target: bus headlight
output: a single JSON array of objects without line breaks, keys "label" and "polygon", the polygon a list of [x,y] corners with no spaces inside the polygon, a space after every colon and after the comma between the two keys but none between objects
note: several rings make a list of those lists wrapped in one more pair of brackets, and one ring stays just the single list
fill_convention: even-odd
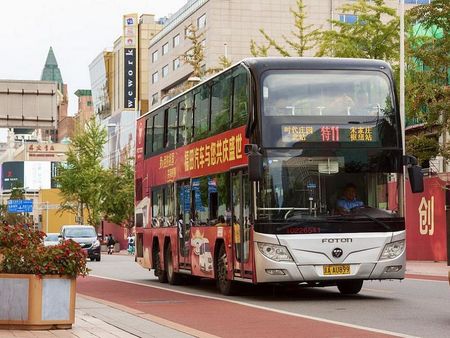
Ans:
[{"label": "bus headlight", "polygon": [[395,258],[399,256],[403,253],[405,246],[405,240],[401,240],[399,241],[398,241],[386,244],[381,255],[380,260],[394,259]]},{"label": "bus headlight", "polygon": [[293,260],[286,247],[284,246],[266,243],[262,243],[258,242],[257,245],[260,252],[266,257],[272,260],[277,261],[284,261],[293,262]]}]

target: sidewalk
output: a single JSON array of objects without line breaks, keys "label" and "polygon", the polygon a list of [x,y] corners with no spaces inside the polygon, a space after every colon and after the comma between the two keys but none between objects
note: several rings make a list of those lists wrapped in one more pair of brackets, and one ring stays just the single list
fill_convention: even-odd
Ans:
[{"label": "sidewalk", "polygon": [[419,261],[407,261],[406,268],[406,277],[413,276],[421,276],[426,277],[430,276],[441,277],[440,281],[444,276],[447,281],[450,268],[447,264],[447,262],[420,261]]},{"label": "sidewalk", "polygon": [[143,318],[139,316],[99,302],[93,301],[83,296],[77,295],[76,304],[75,323],[70,330],[56,330],[34,331],[12,330],[0,330],[0,337],[21,337],[25,338],[38,337],[91,338],[95,337],[108,338],[112,337],[129,338],[139,337],[176,338],[188,338],[192,336]]}]

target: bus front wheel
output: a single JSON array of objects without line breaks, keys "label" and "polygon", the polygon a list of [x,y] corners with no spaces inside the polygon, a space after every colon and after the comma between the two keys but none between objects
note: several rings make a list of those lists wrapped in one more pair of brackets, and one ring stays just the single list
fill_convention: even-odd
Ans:
[{"label": "bus front wheel", "polygon": [[232,295],[236,292],[236,287],[235,282],[227,278],[228,257],[226,251],[225,246],[226,245],[222,244],[218,252],[218,257],[216,265],[216,278],[217,286],[220,292],[224,295]]},{"label": "bus front wheel", "polygon": [[341,281],[337,282],[337,287],[341,294],[347,295],[351,295],[358,294],[362,288],[363,284],[363,280],[343,280],[345,281]]}]

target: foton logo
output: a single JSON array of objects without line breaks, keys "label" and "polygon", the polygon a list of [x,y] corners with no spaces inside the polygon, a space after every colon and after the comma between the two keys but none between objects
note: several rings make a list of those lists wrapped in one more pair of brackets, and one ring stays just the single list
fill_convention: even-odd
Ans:
[{"label": "foton logo", "polygon": [[326,239],[322,239],[322,243],[350,243],[352,242],[352,238],[324,238]]}]

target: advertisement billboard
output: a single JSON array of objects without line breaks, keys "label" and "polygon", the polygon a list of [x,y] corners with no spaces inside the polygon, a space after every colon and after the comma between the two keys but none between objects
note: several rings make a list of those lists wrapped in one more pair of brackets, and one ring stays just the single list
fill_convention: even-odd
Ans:
[{"label": "advertisement billboard", "polygon": [[19,187],[23,187],[24,179],[24,161],[14,161],[10,162],[6,162],[2,163],[2,190],[10,190],[13,186]]},{"label": "advertisement billboard", "polygon": [[24,187],[27,187],[27,190],[51,189],[51,162],[37,161],[24,161]]}]

